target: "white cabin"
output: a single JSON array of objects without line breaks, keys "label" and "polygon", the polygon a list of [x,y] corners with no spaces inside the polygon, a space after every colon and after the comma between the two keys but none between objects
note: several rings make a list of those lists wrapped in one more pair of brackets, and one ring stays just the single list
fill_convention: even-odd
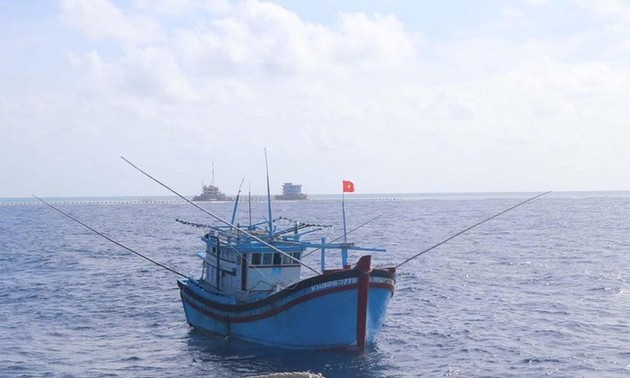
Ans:
[{"label": "white cabin", "polygon": [[[301,266],[299,262],[292,260],[289,256],[299,260],[303,251],[300,243],[281,241],[274,241],[272,245],[286,254],[282,254],[260,243],[249,243],[239,246],[238,240],[235,244],[224,240],[219,241],[218,237],[209,234],[201,238],[206,244],[206,250],[197,255],[203,260],[202,280],[219,291],[234,293],[241,292],[269,292],[298,281],[300,277]],[[237,247],[240,253],[236,252]]]}]

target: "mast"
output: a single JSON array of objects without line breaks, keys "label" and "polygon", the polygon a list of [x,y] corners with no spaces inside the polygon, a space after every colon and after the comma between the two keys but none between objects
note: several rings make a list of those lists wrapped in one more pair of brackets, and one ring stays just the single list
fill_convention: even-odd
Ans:
[{"label": "mast", "polygon": [[252,215],[251,196],[251,188],[250,186],[248,193],[248,206],[249,224],[249,230],[253,229],[252,228]]},{"label": "mast", "polygon": [[265,147],[264,151],[265,155],[266,177],[267,186],[268,208],[268,215],[269,221],[268,219],[269,234],[270,240],[273,240],[273,222],[272,217],[271,200],[270,189],[269,174],[268,165],[267,152]]},{"label": "mast", "polygon": [[232,215],[231,221],[230,223],[234,224],[237,210],[238,205],[241,192],[241,189],[244,181],[244,177],[239,185],[239,189],[236,198]]}]

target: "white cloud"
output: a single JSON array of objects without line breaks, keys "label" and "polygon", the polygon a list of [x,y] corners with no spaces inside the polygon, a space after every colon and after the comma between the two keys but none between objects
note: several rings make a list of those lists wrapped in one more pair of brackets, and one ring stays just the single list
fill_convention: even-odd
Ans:
[{"label": "white cloud", "polygon": [[[630,35],[630,2],[622,0],[606,0],[596,1],[574,0],[576,4],[587,11],[595,17],[600,19],[598,30],[597,28],[598,37],[602,39],[607,38],[618,38],[627,40]],[[630,44],[624,43],[624,53],[627,54],[630,50]]]},{"label": "white cloud", "polygon": [[364,14],[354,14],[350,15],[342,15],[342,20],[339,37],[335,49],[335,54],[343,64],[348,64],[352,66],[367,67],[374,65],[379,66],[383,65],[394,69],[405,63],[407,59],[414,57],[416,48],[413,37],[404,29],[402,24],[392,15],[384,16],[377,16],[374,20],[370,19]]},{"label": "white cloud", "polygon": [[180,15],[189,13],[202,11],[217,14],[228,13],[232,8],[228,0],[133,0],[133,8],[140,11],[150,13],[170,15]]},{"label": "white cloud", "polygon": [[[369,192],[570,189],[618,189],[630,183],[621,173],[630,160],[624,144],[630,137],[624,121],[630,116],[624,95],[630,92],[630,73],[627,68],[627,43],[621,38],[606,38],[604,30],[613,12],[602,8],[606,19],[569,34],[510,36],[511,24],[499,19],[492,34],[459,32],[449,39],[430,39],[410,29],[397,16],[342,12],[334,25],[312,23],[272,2],[250,1],[225,3],[221,1],[149,2],[139,0],[126,7],[105,1],[76,2],[65,0],[61,3],[62,20],[75,27],[85,39],[82,45],[68,45],[67,61],[71,64],[73,79],[54,91],[30,94],[30,87],[17,88],[18,97],[0,97],[5,137],[5,148],[27,145],[25,134],[35,138],[52,155],[60,156],[69,172],[89,170],[91,164],[117,173],[117,155],[124,154],[148,164],[193,194],[210,161],[216,161],[225,191],[231,192],[245,175],[254,192],[262,192],[262,147],[268,147],[277,180],[302,183],[310,193],[335,191],[340,178],[352,178]],[[130,180],[109,187],[118,194],[163,193],[157,188]],[[504,8],[503,15],[517,21],[520,33],[532,25],[531,8]],[[88,194],[99,186],[85,178],[72,194]],[[53,179],[54,163],[36,173]],[[536,1],[537,12],[546,10],[553,2]],[[28,98],[17,106],[12,98]]]},{"label": "white cloud", "polygon": [[112,39],[125,44],[152,43],[162,38],[160,25],[153,20],[147,17],[140,15],[127,14],[108,1],[106,0],[61,0],[61,17],[68,22],[82,30],[91,37],[95,38]]},{"label": "white cloud", "polygon": [[502,9],[502,16],[509,19],[519,19],[523,17],[524,13],[521,9],[511,6],[509,6]]},{"label": "white cloud", "polygon": [[233,13],[212,19],[200,28],[178,30],[172,44],[180,50],[184,64],[201,74],[236,75],[262,74],[271,76],[300,73],[319,74],[341,69],[345,75],[350,70],[355,71],[359,68],[394,67],[413,56],[415,47],[413,37],[403,30],[402,25],[392,16],[369,18],[362,14],[342,15],[338,29],[304,22],[297,15],[271,3],[249,1],[234,9]]},{"label": "white cloud", "polygon": [[[309,154],[316,154],[319,147],[329,151],[351,150],[363,157],[363,147],[377,137],[382,127],[364,121],[362,115],[367,88],[372,86],[365,80],[388,80],[386,71],[409,62],[414,53],[414,36],[407,33],[393,16],[369,18],[364,15],[343,15],[338,29],[303,22],[293,13],[273,4],[249,1],[233,9],[233,13],[210,19],[201,26],[176,31],[172,38],[154,45],[126,49],[124,54],[107,59],[94,51],[79,60],[84,67],[93,68],[93,73],[83,87],[100,93],[99,101],[106,102],[144,119],[149,117],[161,122],[173,117],[180,119],[191,117],[186,128],[202,133],[202,119],[221,120],[225,125],[223,136],[236,132],[239,140],[252,147],[262,139],[275,139],[274,135],[299,135],[304,147]],[[250,122],[236,121],[244,110],[255,118],[255,127]],[[378,133],[362,137],[365,126]],[[379,99],[367,99],[378,106]],[[303,114],[298,114],[295,110],[300,108]]]},{"label": "white cloud", "polygon": [[627,0],[600,0],[596,1],[580,0],[574,0],[577,4],[602,17],[619,20],[627,23],[630,22],[630,5]]}]

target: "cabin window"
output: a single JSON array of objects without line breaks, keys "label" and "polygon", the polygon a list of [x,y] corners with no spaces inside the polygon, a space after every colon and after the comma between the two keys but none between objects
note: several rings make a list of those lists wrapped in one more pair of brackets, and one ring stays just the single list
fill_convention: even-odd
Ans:
[{"label": "cabin window", "polygon": [[279,253],[274,253],[273,256],[273,265],[281,265],[282,261],[282,255]]},{"label": "cabin window", "polygon": [[282,264],[285,265],[289,265],[294,263],[293,260],[287,255],[291,255],[289,254],[285,255],[284,254]]},{"label": "cabin window", "polygon": [[251,256],[251,264],[254,265],[260,265],[261,263],[261,257],[260,253],[253,253]]},{"label": "cabin window", "polygon": [[263,265],[271,265],[273,256],[272,255],[271,253],[264,253],[263,256]]},{"label": "cabin window", "polygon": [[299,260],[300,258],[300,252],[293,252],[292,255],[295,259]]}]

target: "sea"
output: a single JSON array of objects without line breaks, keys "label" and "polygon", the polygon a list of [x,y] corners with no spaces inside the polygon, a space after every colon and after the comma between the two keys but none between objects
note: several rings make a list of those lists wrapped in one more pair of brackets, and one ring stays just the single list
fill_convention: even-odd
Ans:
[{"label": "sea", "polygon": [[[630,192],[560,192],[547,194],[488,221],[435,248],[431,248],[467,228],[509,208],[537,193],[479,193],[473,194],[345,196],[344,201],[348,239],[362,246],[383,247],[387,252],[374,252],[373,263],[380,266],[396,265],[422,251],[429,250],[398,268],[396,287],[381,334],[365,353],[330,351],[289,351],[211,335],[192,329],[186,322],[176,282],[178,276],[107,240],[34,199],[0,199],[0,377],[247,377],[282,372],[308,371],[328,377],[630,377]],[[203,224],[217,224],[212,217],[183,201],[172,198],[48,198],[54,206],[127,247],[186,275],[199,276],[202,268],[196,254],[203,249],[202,229],[180,224],[176,219]],[[272,201],[273,216],[330,226],[312,238],[336,238],[343,234],[342,203],[339,196],[311,196],[309,201]],[[241,200],[235,216],[239,225],[268,219],[267,203]],[[235,202],[201,203],[202,207],[222,218],[231,220]],[[318,267],[318,252],[305,257],[305,263]],[[331,268],[340,262],[337,255],[326,260]],[[351,262],[359,257],[353,251]],[[336,314],[328,314],[332,323]]]}]

